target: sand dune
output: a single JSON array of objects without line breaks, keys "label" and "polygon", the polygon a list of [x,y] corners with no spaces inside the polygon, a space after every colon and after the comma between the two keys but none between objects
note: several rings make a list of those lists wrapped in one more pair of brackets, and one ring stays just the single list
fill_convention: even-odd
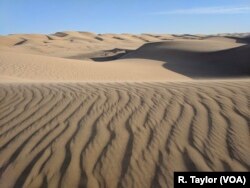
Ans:
[{"label": "sand dune", "polygon": [[212,46],[211,45],[211,41],[217,43],[222,42],[222,46],[226,42],[231,43],[231,45],[235,45],[235,43],[249,43],[249,35],[245,34],[229,35],[220,36],[190,35],[180,35],[158,34],[142,34],[138,35],[128,34],[98,34],[87,32],[83,32],[68,31],[64,32],[58,32],[54,34],[47,35],[37,34],[20,34],[4,36],[0,36],[0,50],[4,49],[5,50],[23,53],[35,54],[48,56],[68,58],[79,59],[88,59],[97,56],[106,50],[119,49],[124,49],[135,50],[141,46],[146,43],[153,42],[157,42],[179,40],[185,40],[194,41],[192,40],[208,41],[208,45]]},{"label": "sand dune", "polygon": [[179,73],[188,77],[195,78],[210,78],[227,77],[246,76],[250,75],[250,45],[248,44],[237,43],[225,41],[211,40],[177,40],[173,41],[150,43],[144,45],[138,49],[122,57],[122,59],[149,59],[164,62],[164,67],[169,70]]},{"label": "sand dune", "polygon": [[250,111],[249,107],[250,95],[250,57],[249,34],[228,34],[208,36],[203,35],[111,34],[66,31],[48,35],[32,34],[24,34],[0,36],[0,187],[73,187],[144,187],[173,187],[173,171],[250,171]]},{"label": "sand dune", "polygon": [[[182,36],[159,35],[143,34],[139,35],[121,34],[98,34],[83,32],[59,32],[52,35],[13,35],[0,39],[4,42],[0,51],[0,66],[1,79],[9,78],[17,81],[19,77],[23,80],[52,81],[64,80],[87,81],[104,81],[167,80],[181,80],[194,79],[246,77],[250,75],[250,49],[249,44],[240,42],[235,39],[225,37],[213,36],[204,36],[197,40],[197,37],[193,39],[185,39],[186,35]],[[168,38],[167,42],[163,37]]]},{"label": "sand dune", "polygon": [[158,83],[70,83],[11,84],[5,83],[0,84],[0,134],[0,187],[86,187],[173,187],[173,171],[232,171],[250,171],[249,101],[250,93],[249,80],[241,81]]},{"label": "sand dune", "polygon": [[[0,37],[0,50],[2,49],[9,50],[21,53],[26,53],[43,55],[48,56],[69,58],[72,57],[80,57],[80,59],[87,59],[90,53],[94,54],[104,50],[110,50],[116,48],[132,49],[136,49],[146,42],[154,42],[164,40],[172,37],[170,35],[162,35],[163,39],[160,39],[159,36],[138,35],[126,34],[99,34],[84,32],[67,31],[65,32],[58,32],[54,34],[49,35],[31,34],[23,34],[4,36]],[[20,43],[20,42],[25,40],[25,43]]]},{"label": "sand dune", "polygon": [[140,60],[126,61],[96,62],[86,60],[84,61],[68,59],[29,54],[23,54],[10,52],[0,51],[0,80],[6,81],[6,78],[13,78],[12,80],[18,81],[20,79],[22,83],[23,80],[34,81],[121,81],[128,80],[126,81],[153,80],[178,80],[189,79],[188,77],[168,70],[162,67],[162,63],[156,63],[149,60]]}]

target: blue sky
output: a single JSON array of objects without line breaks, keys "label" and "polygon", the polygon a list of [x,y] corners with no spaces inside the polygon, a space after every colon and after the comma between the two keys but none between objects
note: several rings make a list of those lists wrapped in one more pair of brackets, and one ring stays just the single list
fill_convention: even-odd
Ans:
[{"label": "blue sky", "polygon": [[250,32],[250,0],[0,0],[0,34],[29,33],[52,33],[58,31],[67,31],[71,30],[78,31],[87,31],[99,33],[207,33],[234,32]]}]

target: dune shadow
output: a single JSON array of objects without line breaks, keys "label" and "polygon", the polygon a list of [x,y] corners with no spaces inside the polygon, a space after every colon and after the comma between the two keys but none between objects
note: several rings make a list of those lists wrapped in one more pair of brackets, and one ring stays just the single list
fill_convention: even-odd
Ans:
[{"label": "dune shadow", "polygon": [[239,43],[243,43],[250,44],[250,36],[245,36],[247,37],[240,37],[242,38],[238,37],[227,37],[230,38],[236,39],[236,42]]},{"label": "dune shadow", "polygon": [[192,78],[220,78],[241,77],[245,77],[250,75],[250,45],[244,45],[242,46],[224,50],[208,52],[189,51],[185,50],[163,48],[159,47],[159,43],[150,43],[143,46],[134,52],[129,54],[122,57],[122,59],[131,59],[129,58],[138,59],[149,59],[164,62],[163,67],[167,69],[186,76]]},{"label": "dune shadow", "polygon": [[163,66],[163,67],[167,69],[187,76],[193,78],[220,78],[241,77],[245,77],[250,75],[250,46],[242,46],[236,48],[214,52],[198,53],[186,53],[180,54],[178,58],[171,56],[167,57]]},{"label": "dune shadow", "polygon": [[29,40],[25,39],[22,39],[21,41],[14,44],[14,46],[16,46],[24,44]]},{"label": "dune shadow", "polygon": [[135,51],[133,50],[123,49],[117,48],[113,48],[115,49],[107,50],[104,51],[98,56],[93,57],[89,58],[96,62],[102,62],[116,60],[121,58],[125,55],[130,54],[128,53]]},{"label": "dune shadow", "polygon": [[97,57],[89,58],[92,59],[94,61],[98,62],[102,62],[115,60],[120,58],[126,54],[127,53],[120,53],[115,55],[109,56]]},{"label": "dune shadow", "polygon": [[116,48],[109,50],[104,50],[96,51],[89,53],[85,53],[79,54],[72,56],[64,57],[68,59],[86,60],[90,59],[96,62],[101,62],[112,61],[118,59],[131,52],[135,50],[124,49]]}]

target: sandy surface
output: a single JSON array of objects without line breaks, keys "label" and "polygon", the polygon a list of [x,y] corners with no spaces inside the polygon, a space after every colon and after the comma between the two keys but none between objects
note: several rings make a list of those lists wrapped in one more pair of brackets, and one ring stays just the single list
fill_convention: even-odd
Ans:
[{"label": "sandy surface", "polygon": [[250,56],[249,35],[231,34],[212,36],[195,35],[109,34],[97,34],[85,32],[60,32],[50,35],[40,35],[36,34],[0,36],[0,187],[111,187],[173,187],[173,171],[250,171],[250,103]]},{"label": "sandy surface", "polygon": [[50,35],[12,35],[0,37],[0,80],[31,81],[101,81],[145,81],[203,79],[210,78],[247,77],[250,73],[250,49],[248,37],[239,38],[212,36],[182,36],[141,34],[143,35],[117,34],[106,34],[98,35],[93,33],[79,32],[60,32]]}]

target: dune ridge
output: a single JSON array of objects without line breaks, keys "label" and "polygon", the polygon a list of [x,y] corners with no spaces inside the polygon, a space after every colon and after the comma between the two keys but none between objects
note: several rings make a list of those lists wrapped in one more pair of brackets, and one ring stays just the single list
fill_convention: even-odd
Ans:
[{"label": "dune ridge", "polygon": [[173,171],[249,171],[250,167],[249,102],[250,95],[249,80],[234,81],[194,82],[165,82],[115,83],[0,83],[0,187],[124,187],[173,187]]},{"label": "dune ridge", "polygon": [[201,35],[135,34],[99,34],[87,32],[66,31],[48,35],[38,34],[21,34],[0,36],[0,187],[28,187],[89,187],[93,188],[104,187],[119,187],[168,188],[173,187],[173,171],[250,171],[250,111],[249,107],[250,95],[250,62],[249,33],[241,34]]},{"label": "dune ridge", "polygon": [[[31,47],[37,49],[38,45],[33,45],[21,48],[11,47],[0,51],[0,79],[5,80],[7,77],[13,80],[19,80],[17,78],[24,80],[51,81],[67,80],[84,81],[98,81],[102,80],[109,81],[134,81],[143,80],[147,81],[166,80],[177,80],[200,79],[237,78],[249,77],[250,73],[250,48],[249,44],[243,43],[239,43],[233,40],[220,37],[221,40],[213,38],[200,40],[194,39],[178,39],[162,42],[162,41],[146,43],[132,43],[139,46],[137,49],[132,49],[121,47],[124,44],[119,44],[121,48],[111,48],[112,44],[106,41],[101,43],[106,44],[99,49],[94,49],[94,45],[87,50],[83,50],[89,45],[84,44],[80,44],[82,52],[76,55],[55,57],[51,54],[45,51],[40,54],[34,54],[34,50],[22,51],[19,49],[26,50]],[[74,49],[70,50],[65,47],[61,50],[51,47],[56,54],[64,53],[64,50],[74,52]],[[22,46],[26,46],[27,39],[17,42]],[[112,38],[117,35],[100,35],[104,37]],[[79,50],[77,44],[70,44]],[[67,37],[72,35],[69,34],[61,38]],[[144,34],[143,37],[152,37]],[[43,47],[44,50],[49,48]]]},{"label": "dune ridge", "polygon": [[184,35],[162,34],[116,34],[99,34],[87,32],[65,31],[47,35],[39,34],[16,34],[5,36],[0,36],[0,50],[8,50],[20,53],[26,53],[42,55],[55,57],[59,57],[77,59],[89,59],[89,54],[92,54],[92,57],[98,57],[103,51],[107,50],[111,50],[116,48],[121,49],[135,50],[141,46],[146,43],[156,42],[160,42],[178,40],[183,40],[216,41],[236,43],[240,43],[249,44],[249,34],[215,35]]}]

